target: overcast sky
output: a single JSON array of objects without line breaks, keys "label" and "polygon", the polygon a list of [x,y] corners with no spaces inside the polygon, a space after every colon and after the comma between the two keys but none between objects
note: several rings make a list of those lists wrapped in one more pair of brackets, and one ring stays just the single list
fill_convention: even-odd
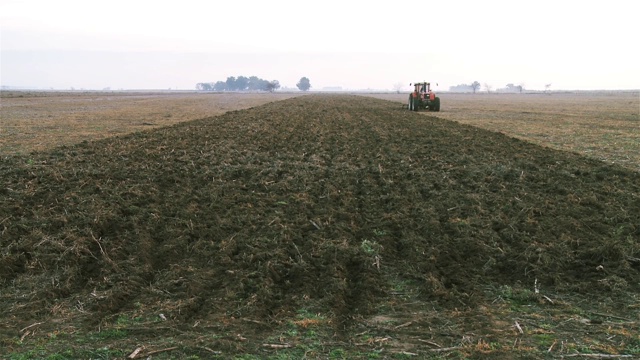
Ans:
[{"label": "overcast sky", "polygon": [[169,89],[195,89],[196,83],[224,80],[229,76],[255,76],[293,87],[302,76],[310,78],[313,90],[334,85],[349,89],[393,89],[395,84],[427,80],[440,85],[436,89],[447,90],[449,86],[476,81],[499,89],[509,83],[524,84],[526,89],[544,89],[546,83],[553,89],[640,89],[640,0],[581,1],[565,0],[404,1],[392,0],[302,0],[182,1],[112,0],[107,1],[45,0],[0,0],[0,85],[64,89]]}]

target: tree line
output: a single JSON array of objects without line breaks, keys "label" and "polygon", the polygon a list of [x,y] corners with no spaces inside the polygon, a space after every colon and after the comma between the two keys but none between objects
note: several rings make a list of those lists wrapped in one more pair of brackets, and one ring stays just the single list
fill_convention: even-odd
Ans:
[{"label": "tree line", "polygon": [[[472,83],[468,84],[461,84],[449,87],[449,92],[471,92],[476,93],[480,89],[481,85],[477,80]],[[503,88],[499,88],[495,90],[497,92],[522,93],[524,89],[525,84],[514,85],[513,83],[509,83]],[[484,87],[487,92],[491,92],[493,87],[485,82]],[[547,91],[551,84],[550,84],[546,86]]]},{"label": "tree line", "polygon": [[[203,91],[217,91],[219,92],[230,91],[240,92],[245,91],[267,91],[272,92],[279,89],[281,86],[278,80],[274,80],[270,81],[253,76],[248,77],[242,76],[229,76],[225,81],[221,81],[196,84],[196,90]],[[301,91],[307,91],[311,86],[309,79],[303,76],[296,85]]]},{"label": "tree line", "polygon": [[234,76],[229,76],[225,81],[221,81],[205,83],[200,83],[196,84],[196,89],[200,91],[268,91],[272,92],[280,88],[279,80],[274,80],[270,81],[253,76],[249,77],[241,76],[236,77]]}]

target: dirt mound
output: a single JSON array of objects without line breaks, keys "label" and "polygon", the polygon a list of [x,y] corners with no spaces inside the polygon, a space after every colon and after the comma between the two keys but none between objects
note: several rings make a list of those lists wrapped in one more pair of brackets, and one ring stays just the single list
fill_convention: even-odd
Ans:
[{"label": "dirt mound", "polygon": [[142,306],[160,309],[177,322],[230,315],[266,321],[289,316],[303,306],[341,319],[374,311],[378,300],[388,294],[394,280],[417,284],[422,297],[442,304],[480,301],[484,286],[521,283],[567,291],[614,292],[640,291],[640,173],[536,146],[500,134],[404,111],[395,103],[363,97],[316,95],[291,99],[216,117],[21,157],[5,158],[0,163],[0,262],[1,308],[10,310],[4,316],[26,322],[63,314],[62,308],[81,308],[84,319],[91,325],[110,315]]}]

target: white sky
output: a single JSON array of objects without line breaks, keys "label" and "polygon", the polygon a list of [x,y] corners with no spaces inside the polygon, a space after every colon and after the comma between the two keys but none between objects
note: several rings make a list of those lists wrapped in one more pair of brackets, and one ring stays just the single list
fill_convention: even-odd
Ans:
[{"label": "white sky", "polygon": [[165,1],[129,0],[90,1],[62,0],[0,0],[0,85],[44,88],[129,89],[194,89],[196,83],[224,80],[229,76],[256,76],[292,87],[303,76],[309,77],[314,90],[329,85],[352,89],[392,89],[394,84],[425,80],[440,84],[438,89],[446,90],[449,86],[476,81],[499,89],[508,83],[523,84],[529,89],[544,89],[544,85],[551,83],[551,89],[640,89],[640,0],[583,1],[563,0],[475,1],[320,0]]}]

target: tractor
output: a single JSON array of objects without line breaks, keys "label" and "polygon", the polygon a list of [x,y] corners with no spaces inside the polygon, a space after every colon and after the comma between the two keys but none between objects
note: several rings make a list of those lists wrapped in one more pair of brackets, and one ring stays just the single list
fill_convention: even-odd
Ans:
[{"label": "tractor", "polygon": [[423,82],[419,83],[414,83],[409,85],[414,87],[414,91],[409,96],[408,109],[414,111],[418,111],[424,109],[431,111],[440,111],[440,98],[436,96],[434,92],[431,90],[429,82]]}]

